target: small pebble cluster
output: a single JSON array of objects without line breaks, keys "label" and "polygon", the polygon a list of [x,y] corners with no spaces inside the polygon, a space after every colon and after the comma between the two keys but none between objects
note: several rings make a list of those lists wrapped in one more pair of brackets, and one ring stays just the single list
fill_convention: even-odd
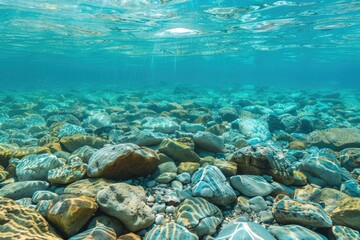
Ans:
[{"label": "small pebble cluster", "polygon": [[266,240],[339,239],[360,239],[360,95],[351,89],[341,94],[323,90],[293,91],[289,89],[262,88],[251,86],[211,89],[182,86],[169,86],[155,90],[135,89],[131,90],[101,89],[49,93],[46,97],[39,93],[0,94],[0,239],[56,239],[151,240],[176,239],[231,240],[262,239]]}]

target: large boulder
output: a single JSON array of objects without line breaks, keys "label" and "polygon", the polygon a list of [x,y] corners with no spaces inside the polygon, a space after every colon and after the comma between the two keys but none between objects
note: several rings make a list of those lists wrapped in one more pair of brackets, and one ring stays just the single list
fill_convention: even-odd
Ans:
[{"label": "large boulder", "polygon": [[128,144],[120,144],[111,146],[107,146],[97,151],[93,154],[89,160],[88,166],[87,173],[89,177],[103,177],[113,179],[126,179],[134,177],[145,176],[154,171],[160,161],[158,156],[155,151],[148,148],[138,146],[129,142]]},{"label": "large boulder", "polygon": [[146,196],[145,192],[143,188],[139,186],[134,186],[124,183],[115,183],[117,184],[112,184],[99,191],[96,197],[97,202],[99,205],[101,210],[111,216],[115,217],[121,221],[125,226],[129,230],[135,232],[148,227],[155,222],[155,216],[152,212],[150,207],[145,204]]}]

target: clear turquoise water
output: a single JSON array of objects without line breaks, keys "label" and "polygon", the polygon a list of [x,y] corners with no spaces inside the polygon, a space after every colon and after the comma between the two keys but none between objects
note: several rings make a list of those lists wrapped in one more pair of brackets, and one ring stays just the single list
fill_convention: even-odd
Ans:
[{"label": "clear turquoise water", "polygon": [[162,83],[233,84],[277,85],[281,86],[321,88],[360,88],[360,1],[343,0],[335,1],[255,1],[222,1],[200,0],[196,1],[176,0],[137,0],[47,1],[43,0],[29,1],[0,0],[0,81],[2,89],[8,87],[43,88],[65,86],[75,87],[84,83],[92,85],[111,83],[145,86]]}]

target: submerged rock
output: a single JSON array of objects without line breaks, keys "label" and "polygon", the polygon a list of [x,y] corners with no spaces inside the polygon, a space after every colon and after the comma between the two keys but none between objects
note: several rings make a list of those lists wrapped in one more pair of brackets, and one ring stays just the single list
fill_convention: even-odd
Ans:
[{"label": "submerged rock", "polygon": [[270,194],[273,190],[273,188],[263,177],[254,175],[235,175],[237,176],[232,176],[230,179],[231,185],[242,194],[248,197],[261,196],[265,196]]},{"label": "submerged rock", "polygon": [[31,198],[36,191],[42,190],[46,190],[49,188],[50,184],[44,181],[24,181],[22,182],[16,182],[8,184],[1,188],[0,189],[0,196],[10,198],[15,200],[23,198],[30,197]]},{"label": "submerged rock", "polygon": [[200,161],[200,157],[187,145],[181,142],[172,140],[168,138],[165,138],[161,143],[158,149],[159,152],[164,154],[175,160],[179,162],[198,162]]},{"label": "submerged rock", "polygon": [[263,240],[276,240],[266,229],[259,224],[252,222],[238,222],[234,221],[227,224],[219,233],[215,240],[246,240],[250,239]]},{"label": "submerged rock", "polygon": [[270,226],[268,230],[272,235],[276,237],[277,240],[302,240],[306,239],[317,240],[328,240],[325,237],[307,228],[297,225],[286,225],[284,226]]},{"label": "submerged rock", "polygon": [[178,224],[174,223],[168,223],[164,225],[159,225],[153,228],[148,232],[146,234],[144,238],[144,240],[151,240],[176,239],[197,240],[199,239],[197,235],[194,234],[189,231],[184,227]]}]

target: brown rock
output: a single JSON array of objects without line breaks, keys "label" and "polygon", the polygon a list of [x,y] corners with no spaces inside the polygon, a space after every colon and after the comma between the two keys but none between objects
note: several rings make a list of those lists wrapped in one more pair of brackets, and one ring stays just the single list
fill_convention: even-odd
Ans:
[{"label": "brown rock", "polygon": [[330,216],[335,224],[336,224],[349,227],[356,230],[360,230],[360,198],[347,198],[339,202],[338,206],[331,213],[330,211]]},{"label": "brown rock", "polygon": [[117,238],[117,240],[141,240],[141,237],[133,233],[129,233],[124,235],[123,235]]},{"label": "brown rock", "polygon": [[168,138],[165,138],[161,143],[158,149],[158,151],[164,154],[165,154],[176,161],[181,162],[198,162],[200,161],[200,157],[187,145],[178,141],[175,141]]},{"label": "brown rock", "polygon": [[99,149],[109,142],[107,140],[94,136],[78,134],[75,134],[71,136],[62,137],[60,141],[61,145],[70,152],[72,152],[76,150],[81,147],[85,146],[85,145]]},{"label": "brown rock", "polygon": [[68,185],[64,190],[64,194],[72,194],[85,195],[91,197],[95,197],[98,191],[99,191],[113,183],[115,183],[113,181],[102,178],[89,178],[91,179],[86,179],[80,180]]}]

